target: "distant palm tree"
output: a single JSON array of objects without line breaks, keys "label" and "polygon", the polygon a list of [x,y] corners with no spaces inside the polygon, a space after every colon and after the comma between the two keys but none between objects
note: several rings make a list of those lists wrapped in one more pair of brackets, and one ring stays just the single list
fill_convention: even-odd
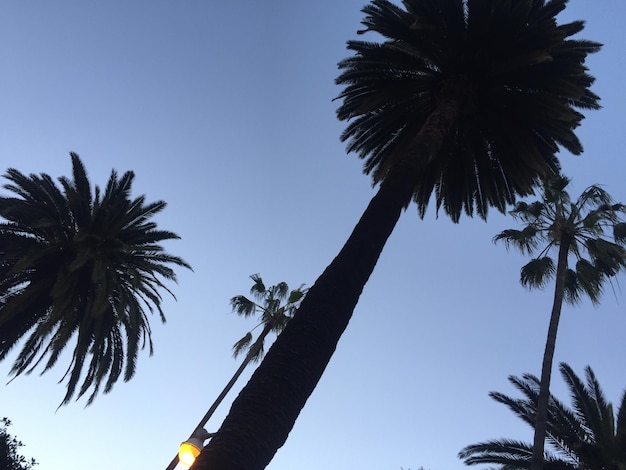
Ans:
[{"label": "distant palm tree", "polygon": [[257,326],[263,325],[263,329],[256,341],[252,343],[253,336],[251,331],[234,344],[233,349],[234,358],[246,351],[245,365],[251,361],[259,361],[264,355],[264,341],[269,332],[281,333],[297,309],[307,290],[302,286],[291,291],[285,282],[266,288],[260,275],[256,274],[250,276],[254,283],[250,290],[256,301],[251,300],[242,294],[231,298],[231,306],[236,313],[245,317],[260,315],[260,322]]},{"label": "distant palm tree", "polygon": [[[605,282],[626,267],[626,225],[620,218],[626,211],[624,205],[614,203],[608,193],[596,185],[587,188],[573,204],[565,189],[569,183],[569,178],[560,177],[544,182],[542,200],[529,204],[521,202],[510,213],[525,224],[522,230],[505,230],[494,237],[494,241],[504,241],[507,247],[514,246],[524,253],[533,254],[539,251],[538,255],[521,269],[521,283],[530,288],[544,288],[550,279],[556,278],[554,296],[541,372],[541,383],[535,428],[533,470],[542,469],[543,453],[546,430],[551,373],[558,328],[563,301],[574,304],[579,302],[583,294],[587,295],[594,304],[598,303]],[[553,249],[558,251],[556,263],[548,254]],[[570,268],[569,261],[570,256],[575,260],[575,269]],[[607,239],[606,231],[610,232],[613,242]]]},{"label": "distant palm tree", "polygon": [[[11,369],[13,376],[29,373],[44,361],[43,373],[53,367],[66,347],[76,338],[70,363],[62,380],[67,379],[67,392],[61,404],[67,404],[77,390],[77,399],[93,388],[87,404],[91,404],[102,384],[108,393],[123,371],[126,382],[134,375],[138,350],[148,344],[152,355],[151,333],[146,308],[151,312],[156,309],[165,322],[159,289],[170,292],[159,278],[177,280],[170,264],[191,268],[182,258],[166,254],[159,242],[180,238],[172,232],[160,230],[150,219],[166,206],[163,201],[146,204],[144,195],[131,200],[130,195],[134,174],[128,171],[120,179],[114,170],[103,193],[96,185],[94,195],[84,167],[77,154],[72,153],[73,179],[60,177],[61,188],[46,174],[27,176],[14,169],[9,169],[5,176],[9,181],[4,187],[18,197],[0,197],[0,239],[0,361],[24,337],[29,334]],[[86,361],[88,365],[78,392],[77,387]]]},{"label": "distant palm tree", "polygon": [[[191,436],[202,436],[202,430],[210,418],[239,378],[249,363],[260,360],[263,355],[263,348],[265,339],[270,332],[274,332],[278,335],[285,327],[297,309],[306,292],[302,285],[298,288],[290,291],[288,285],[284,282],[266,288],[260,275],[256,274],[250,276],[254,283],[250,290],[256,302],[243,295],[238,295],[232,298],[230,303],[235,312],[246,317],[260,315],[261,322],[256,326],[263,325],[263,329],[257,339],[252,343],[253,336],[251,330],[233,346],[235,358],[246,350],[245,359],[212,405],[191,434]],[[165,470],[173,470],[179,461],[177,454]]]},{"label": "distant palm tree", "polygon": [[[573,406],[569,408],[550,394],[549,399],[547,430],[547,438],[549,450],[544,457],[546,470],[626,470],[626,389],[623,394],[616,416],[611,403],[607,401],[591,368],[585,368],[586,384],[579,378],[567,364],[561,363],[560,372],[570,391]],[[533,446],[525,442],[508,439],[498,439],[468,446],[459,453],[459,457],[468,465],[495,464],[499,470],[527,470],[531,468]],[[512,376],[508,379],[526,397],[520,400],[492,391],[489,395],[495,400],[505,405],[530,426],[534,426],[537,409],[537,401],[540,391],[540,381],[534,375],[526,374],[522,379]]]},{"label": "distant palm tree", "polygon": [[373,0],[365,7],[364,32],[372,32],[380,42],[350,41],[348,47],[352,56],[340,62],[337,83],[344,87],[338,98],[342,101],[336,114],[341,121],[350,121],[341,138],[365,161],[364,171],[380,186],[340,253],[313,285],[298,310],[232,406],[222,426],[196,462],[195,469],[259,470],[266,467],[276,452],[283,445],[298,416],[321,377],[349,321],[361,293],[402,212],[414,201],[423,216],[434,192],[435,204],[457,222],[463,212],[486,217],[490,206],[502,211],[520,195],[529,195],[542,178],[558,172],[560,166],[555,154],[561,146],[578,155],[583,149],[574,131],[584,117],[577,109],[598,108],[598,97],[589,90],[593,81],[584,64],[587,55],[600,49],[597,43],[570,38],[584,29],[581,21],[558,25],[555,16],[565,8],[566,0],[483,1],[447,0],[404,0],[401,7],[385,0]]}]

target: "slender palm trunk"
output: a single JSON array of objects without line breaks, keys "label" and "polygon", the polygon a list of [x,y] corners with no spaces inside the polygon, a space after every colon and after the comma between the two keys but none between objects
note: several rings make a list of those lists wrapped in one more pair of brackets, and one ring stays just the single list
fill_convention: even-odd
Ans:
[{"label": "slender palm trunk", "polygon": [[557,266],[554,297],[542,365],[539,394],[538,396],[534,432],[533,448],[531,460],[531,470],[542,470],[544,461],[544,451],[547,426],[547,417],[550,394],[551,373],[562,306],[564,295],[564,282],[567,269],[567,259],[570,246],[569,238],[566,234],[561,240],[558,257]]},{"label": "slender palm trunk", "polygon": [[[248,352],[245,358],[231,379],[211,406],[207,412],[202,418],[199,423],[191,434],[192,436],[203,428],[226,396],[232,388],[247,366],[257,354],[262,347],[266,337],[272,329],[272,323],[266,323],[261,333]],[[179,461],[178,455],[177,453],[165,470],[174,470]]]},{"label": "slender palm trunk", "polygon": [[396,180],[383,183],[364,213],[342,250],[309,290],[300,307],[268,352],[264,360],[232,405],[230,412],[218,432],[193,465],[193,470],[260,470],[267,466],[276,452],[284,443],[299,413],[321,377],[352,314],[353,310],[387,240],[411,196],[409,181],[404,174],[398,171]]},{"label": "slender palm trunk", "polygon": [[299,308],[268,352],[263,361],[234,402],[220,429],[201,453],[192,470],[262,470],[267,466],[277,451],[285,442],[308,398],[314,390],[334,352],[340,338],[348,324],[361,293],[375,266],[380,255],[402,212],[411,203],[416,177],[437,153],[458,116],[460,95],[444,92],[434,111],[410,144],[408,152],[395,162],[340,252],[308,291]]}]

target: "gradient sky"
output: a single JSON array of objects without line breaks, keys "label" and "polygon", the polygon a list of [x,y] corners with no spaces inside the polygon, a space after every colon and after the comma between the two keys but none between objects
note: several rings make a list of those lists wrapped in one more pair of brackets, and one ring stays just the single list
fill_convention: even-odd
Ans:
[{"label": "gradient sky", "polygon": [[[176,231],[183,239],[166,244],[168,250],[192,263],[195,272],[179,271],[179,284],[170,286],[179,300],[165,299],[166,325],[152,319],[155,354],[142,353],[135,377],[85,408],[84,399],[57,410],[66,390],[58,383],[69,358],[44,375],[21,376],[5,387],[12,358],[0,363],[0,414],[14,421],[10,431],[26,444],[22,452],[39,460],[41,470],[164,469],[238,366],[229,348],[255,324],[230,313],[229,298],[249,291],[252,273],[260,273],[267,283],[311,284],[338,252],[374,192],[357,156],[347,155],[339,137],[344,125],[335,119],[337,62],[346,56],[345,42],[357,36],[365,0],[279,1],[185,1],[2,0],[0,12],[0,167],[59,176],[71,174],[70,150],[79,153],[94,184],[105,185],[111,170],[136,172],[134,195],[146,194],[148,201],[163,199],[169,204],[157,220],[161,228]],[[285,444],[268,467],[273,470],[357,469],[361,470],[410,469],[452,470],[465,468],[455,454],[467,444],[506,436],[531,441],[532,430],[487,396],[493,390],[516,394],[506,376],[539,372],[551,304],[551,292],[529,292],[517,282],[525,258],[490,241],[502,229],[517,226],[512,219],[492,211],[488,223],[464,217],[457,226],[431,209],[421,221],[411,205],[390,238],[330,364]],[[586,151],[579,158],[561,151],[564,172],[573,178],[571,195],[599,182],[618,200],[626,202],[625,45],[626,3],[622,0],[572,0],[559,21],[587,20],[582,37],[605,43],[603,50],[588,60],[604,109],[589,113],[578,132]],[[593,367],[610,401],[617,402],[626,386],[626,316],[622,277],[606,290],[601,306],[564,307],[554,364],[566,360],[580,375],[587,364]],[[215,432],[235,395],[233,391],[206,428]],[[553,377],[553,393],[568,400],[558,372]],[[235,387],[241,388],[251,371]]]}]

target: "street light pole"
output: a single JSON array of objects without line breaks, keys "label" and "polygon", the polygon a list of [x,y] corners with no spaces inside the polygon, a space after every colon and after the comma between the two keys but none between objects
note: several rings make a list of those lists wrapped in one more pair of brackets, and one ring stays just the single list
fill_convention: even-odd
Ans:
[{"label": "street light pole", "polygon": [[[212,415],[234,385],[246,367],[258,353],[262,346],[265,338],[272,329],[271,321],[270,323],[265,324],[264,329],[248,352],[244,360],[231,379],[220,394],[196,427],[189,438],[194,437],[199,435]],[[177,453],[170,463],[166,468],[166,470],[174,470],[180,461]]]}]

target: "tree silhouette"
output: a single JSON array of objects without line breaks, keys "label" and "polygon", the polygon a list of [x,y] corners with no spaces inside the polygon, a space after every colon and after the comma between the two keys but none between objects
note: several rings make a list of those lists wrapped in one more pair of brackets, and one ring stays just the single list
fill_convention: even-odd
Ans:
[{"label": "tree silhouette", "polygon": [[[581,300],[582,295],[586,295],[594,304],[598,304],[605,282],[626,268],[626,225],[621,218],[626,212],[624,204],[615,203],[607,192],[597,185],[588,187],[574,203],[565,189],[570,181],[566,176],[544,181],[541,200],[528,204],[521,201],[510,214],[525,224],[522,230],[508,229],[495,236],[494,241],[504,241],[507,247],[514,246],[524,253],[539,254],[521,269],[521,283],[530,288],[544,288],[549,280],[555,278],[554,296],[541,370],[541,381],[534,437],[534,450],[532,470],[541,470],[543,461],[552,366],[563,301],[575,304]],[[557,263],[549,256],[551,251],[557,251]],[[568,260],[573,257],[572,268]]]},{"label": "tree silhouette", "polygon": [[66,347],[75,340],[70,363],[61,381],[67,380],[67,392],[61,404],[67,404],[76,392],[78,399],[91,388],[88,404],[92,402],[102,385],[106,394],[122,374],[126,382],[133,377],[139,350],[147,344],[152,355],[151,331],[147,313],[156,310],[164,322],[160,290],[171,293],[160,279],[177,280],[171,265],[191,268],[180,258],[166,253],[159,242],[180,238],[172,232],[159,230],[151,218],[165,208],[165,202],[146,203],[144,195],[131,200],[130,195],[134,174],[127,171],[121,178],[113,171],[103,192],[96,185],[94,194],[79,156],[72,152],[73,178],[59,177],[60,188],[48,174],[25,176],[16,169],[9,169],[4,177],[10,181],[4,187],[17,197],[0,196],[0,239],[0,360],[4,359],[20,340],[28,336],[11,369],[13,376],[31,372],[43,362],[43,373],[54,367]]}]

